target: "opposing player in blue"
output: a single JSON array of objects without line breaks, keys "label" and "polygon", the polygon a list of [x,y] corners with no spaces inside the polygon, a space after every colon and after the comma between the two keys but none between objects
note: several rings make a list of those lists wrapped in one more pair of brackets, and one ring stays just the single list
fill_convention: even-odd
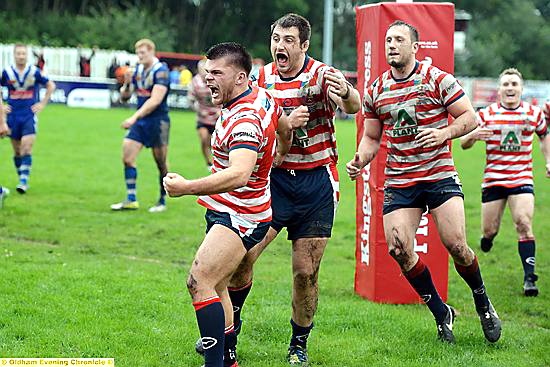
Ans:
[{"label": "opposing player in blue", "polygon": [[[0,138],[6,137],[9,131],[8,127],[5,121],[4,107],[3,103],[0,103]],[[9,194],[9,190],[7,188],[3,187],[0,184],[0,210],[3,206],[3,203],[5,199]]]},{"label": "opposing player in blue", "polygon": [[[7,114],[7,123],[10,130],[10,136],[14,152],[14,163],[19,179],[16,189],[20,194],[26,193],[29,186],[29,179],[32,163],[32,149],[36,138],[38,115],[47,104],[55,88],[55,83],[43,75],[38,67],[31,65],[27,65],[28,57],[27,45],[18,44],[14,45],[14,58],[15,64],[3,69],[1,80],[1,85],[8,88],[8,98],[5,110]],[[39,97],[40,85],[46,85],[46,92],[40,101]]]},{"label": "opposing player in blue", "polygon": [[135,90],[138,99],[137,110],[133,115],[122,122],[122,127],[129,130],[123,141],[123,154],[124,174],[127,191],[127,197],[124,201],[111,205],[111,209],[117,211],[139,209],[136,193],[136,185],[137,173],[136,160],[139,153],[144,146],[151,149],[159,171],[160,196],[156,204],[148,209],[151,213],[166,211],[165,192],[162,181],[168,171],[166,162],[170,123],[168,112],[167,98],[169,89],[169,70],[167,65],[159,61],[155,56],[155,44],[150,39],[141,39],[134,44],[139,63],[133,75],[130,73],[126,74],[124,83],[120,90],[122,100],[127,101]]}]

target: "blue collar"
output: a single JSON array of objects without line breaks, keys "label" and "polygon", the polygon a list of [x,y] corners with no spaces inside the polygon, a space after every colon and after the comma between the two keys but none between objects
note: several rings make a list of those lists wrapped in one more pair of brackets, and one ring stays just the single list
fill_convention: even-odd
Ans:
[{"label": "blue collar", "polygon": [[247,87],[249,88],[244,92],[239,95],[223,105],[223,108],[227,108],[229,107],[238,100],[248,95],[252,92],[252,88],[251,87]]}]

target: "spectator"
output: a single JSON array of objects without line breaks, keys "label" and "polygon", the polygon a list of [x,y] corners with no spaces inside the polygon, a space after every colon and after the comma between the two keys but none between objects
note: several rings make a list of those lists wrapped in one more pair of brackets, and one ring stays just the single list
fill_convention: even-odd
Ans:
[{"label": "spectator", "polygon": [[189,69],[184,65],[181,65],[180,70],[179,84],[182,86],[187,86],[191,81],[193,77],[193,75]]},{"label": "spectator", "polygon": [[92,47],[92,52],[88,58],[84,56],[81,52],[81,49],[79,45],[78,50],[79,58],[80,76],[83,77],[90,77],[91,73],[91,60],[95,55],[96,49],[97,51],[97,46]]},{"label": "spectator", "polygon": [[40,69],[40,71],[44,71],[45,63],[44,55],[43,51],[38,52],[34,50],[33,49],[33,54],[36,58],[37,59],[35,65],[36,67]]},{"label": "spectator", "polygon": [[108,68],[107,70],[107,74],[108,78],[116,78],[116,71],[119,67],[119,65],[116,59],[117,58],[113,58],[112,62]]},{"label": "spectator", "polygon": [[173,66],[171,70],[169,76],[170,84],[173,85],[179,85],[180,83],[180,72],[177,66]]}]

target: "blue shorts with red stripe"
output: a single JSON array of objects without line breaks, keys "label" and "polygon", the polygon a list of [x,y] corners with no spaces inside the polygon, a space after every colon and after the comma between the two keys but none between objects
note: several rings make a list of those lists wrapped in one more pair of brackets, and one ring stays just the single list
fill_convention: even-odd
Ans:
[{"label": "blue shorts with red stripe", "polygon": [[283,227],[287,228],[289,241],[304,238],[330,238],[339,197],[338,176],[335,166],[331,164],[308,170],[291,170],[276,168],[272,169],[271,178],[271,189],[273,217],[271,227],[279,232]]}]

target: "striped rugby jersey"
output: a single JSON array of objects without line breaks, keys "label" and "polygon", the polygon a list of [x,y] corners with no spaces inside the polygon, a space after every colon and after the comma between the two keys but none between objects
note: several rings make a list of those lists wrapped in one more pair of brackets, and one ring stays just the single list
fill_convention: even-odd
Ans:
[{"label": "striped rugby jersey", "polygon": [[407,187],[422,182],[433,182],[457,175],[447,141],[438,146],[424,148],[418,147],[415,141],[415,137],[422,128],[443,128],[448,126],[448,116],[447,107],[462,97],[465,92],[453,76],[431,65],[417,62],[414,69],[408,77],[403,79],[394,79],[389,69],[373,82],[364,95],[363,104],[363,112],[365,119],[377,119],[382,123],[385,137],[383,141],[387,143],[387,155],[385,171],[386,178],[385,185],[391,187]]},{"label": "striped rugby jersey", "polygon": [[325,82],[324,74],[327,70],[338,73],[343,79],[342,74],[337,70],[306,55],[303,68],[295,78],[283,78],[278,73],[275,63],[270,63],[259,69],[258,75],[251,75],[251,84],[267,89],[288,115],[297,107],[304,105],[308,107],[310,114],[310,119],[306,127],[294,130],[294,136],[292,145],[284,161],[279,167],[284,169],[299,170],[311,169],[331,163],[336,163],[338,158],[336,143],[334,119],[336,105],[330,99],[328,95],[328,86]]},{"label": "striped rugby jersey", "polygon": [[516,109],[507,109],[498,103],[491,104],[477,113],[479,126],[492,130],[493,134],[486,142],[486,164],[483,181],[482,188],[497,186],[514,187],[525,185],[533,185],[532,160],[532,146],[534,132],[541,138],[549,133],[541,108],[522,101]]},{"label": "striped rugby jersey", "polygon": [[214,126],[220,113],[220,108],[212,103],[211,89],[207,87],[205,80],[198,74],[193,77],[189,91],[196,101],[197,120],[204,125]]},{"label": "striped rugby jersey", "polygon": [[212,173],[218,172],[229,167],[229,154],[231,150],[242,148],[250,149],[258,152],[257,162],[248,182],[245,186],[230,192],[218,194],[201,196],[197,199],[199,204],[213,210],[236,215],[244,221],[239,226],[243,233],[256,223],[270,221],[272,216],[270,186],[269,176],[276,148],[275,132],[278,124],[278,118],[284,113],[272,97],[263,89],[256,87],[249,87],[249,89],[223,107],[212,137],[213,164]]}]

